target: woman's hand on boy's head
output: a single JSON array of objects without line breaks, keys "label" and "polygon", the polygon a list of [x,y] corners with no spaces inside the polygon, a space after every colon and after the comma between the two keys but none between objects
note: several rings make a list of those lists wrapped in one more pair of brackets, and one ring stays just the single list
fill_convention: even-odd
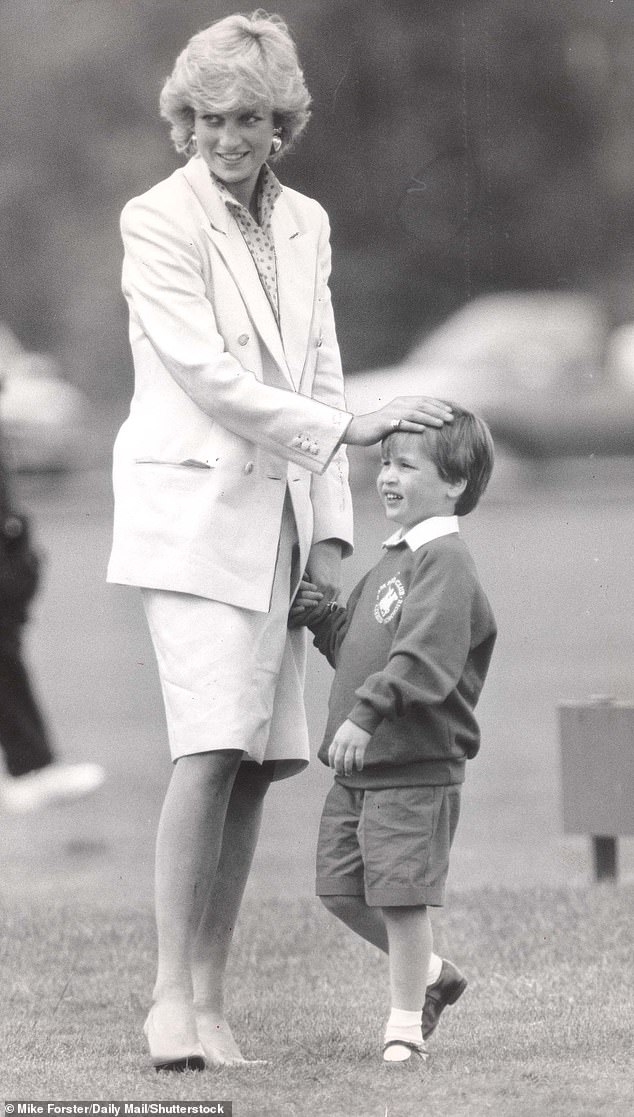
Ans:
[{"label": "woman's hand on boy's head", "polygon": [[323,599],[323,594],[316,585],[307,579],[303,578],[289,612],[289,628],[298,627],[308,624],[314,611]]},{"label": "woman's hand on boy's head", "polygon": [[422,396],[407,396],[394,399],[377,411],[353,416],[344,435],[344,443],[367,446],[378,442],[395,430],[412,433],[419,433],[427,427],[438,428],[453,421],[453,413],[450,405],[444,401]]},{"label": "woman's hand on boy's head", "polygon": [[328,754],[328,762],[337,774],[351,775],[353,769],[362,770],[367,746],[371,738],[371,734],[348,719],[346,719],[338,729],[329,747]]}]

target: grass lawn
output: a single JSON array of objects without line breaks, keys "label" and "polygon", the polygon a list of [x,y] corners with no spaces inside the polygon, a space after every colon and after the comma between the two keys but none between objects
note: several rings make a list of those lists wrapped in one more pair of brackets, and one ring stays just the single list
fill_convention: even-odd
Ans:
[{"label": "grass lawn", "polygon": [[[269,1058],[267,1067],[158,1077],[149,1064],[142,1029],[154,976],[154,929],[150,907],[154,833],[169,769],[159,687],[140,604],[132,592],[103,585],[111,519],[109,478],[75,476],[51,490],[33,489],[28,503],[49,556],[46,582],[29,635],[37,683],[63,758],[99,760],[108,768],[109,781],[96,797],[37,820],[3,817],[0,883],[0,1099],[233,1101],[235,1117],[543,1117],[630,1117],[634,1112],[634,950],[634,838],[620,841],[621,885],[576,888],[590,876],[587,836],[562,839],[556,706],[559,701],[601,693],[630,698],[634,664],[632,640],[634,505],[631,458],[619,473],[601,465],[597,482],[568,485],[559,463],[551,485],[499,488],[464,529],[499,618],[500,640],[480,709],[484,746],[468,777],[451,872],[448,907],[434,917],[437,948],[458,962],[471,981],[465,997],[443,1017],[427,1065],[417,1072],[382,1067],[381,1036],[388,1005],[385,960],[358,942],[311,899],[314,844],[327,781],[319,766],[269,793],[262,836],[236,936],[228,989],[232,1026],[247,1054]],[[346,569],[347,591],[375,557],[386,530],[369,485],[356,491],[357,552]],[[320,739],[330,674],[313,656],[307,694],[313,743]],[[489,889],[497,881],[514,884],[516,892]]]},{"label": "grass lawn", "polygon": [[445,1012],[426,1065],[416,1070],[385,1069],[380,1058],[381,1035],[387,1004],[385,959],[355,939],[312,900],[265,901],[247,897],[237,932],[230,974],[231,1023],[245,1053],[269,1059],[268,1066],[180,1075],[157,1075],[149,1065],[141,1029],[154,973],[153,916],[146,906],[121,910],[46,901],[0,905],[0,1099],[233,1101],[235,1117],[409,1117],[414,1115],[524,1117],[551,1115],[624,1117],[634,1112],[634,969],[632,965],[633,887],[623,885],[571,890],[479,890],[449,896],[448,906],[434,916],[437,949],[457,960],[471,981],[462,1002]]}]

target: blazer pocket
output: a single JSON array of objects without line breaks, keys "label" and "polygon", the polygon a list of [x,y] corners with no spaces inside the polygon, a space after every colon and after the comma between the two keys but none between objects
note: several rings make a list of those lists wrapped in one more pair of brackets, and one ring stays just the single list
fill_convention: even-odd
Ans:
[{"label": "blazer pocket", "polygon": [[205,470],[214,468],[215,463],[192,458],[176,460],[165,459],[156,457],[144,456],[144,457],[134,457],[135,464],[164,465],[170,466],[201,469]]}]

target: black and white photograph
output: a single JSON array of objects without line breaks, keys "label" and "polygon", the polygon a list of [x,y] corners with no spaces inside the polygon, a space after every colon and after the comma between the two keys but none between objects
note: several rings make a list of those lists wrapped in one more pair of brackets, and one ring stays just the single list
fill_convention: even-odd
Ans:
[{"label": "black and white photograph", "polygon": [[634,1099],[634,11],[622,0],[284,0],[259,8],[217,0],[0,0],[0,1101],[8,1117],[544,1117],[630,1117]]}]

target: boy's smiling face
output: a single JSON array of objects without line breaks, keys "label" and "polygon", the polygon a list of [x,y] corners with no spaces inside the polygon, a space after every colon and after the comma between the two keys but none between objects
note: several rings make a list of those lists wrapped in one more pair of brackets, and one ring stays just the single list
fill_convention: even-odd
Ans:
[{"label": "boy's smiling face", "polygon": [[456,503],[465,486],[466,481],[450,482],[442,479],[435,464],[427,453],[427,437],[433,437],[433,432],[422,434],[400,433],[389,434],[381,446],[382,463],[377,480],[377,487],[388,520],[398,523],[406,530],[429,517],[453,515]]}]

